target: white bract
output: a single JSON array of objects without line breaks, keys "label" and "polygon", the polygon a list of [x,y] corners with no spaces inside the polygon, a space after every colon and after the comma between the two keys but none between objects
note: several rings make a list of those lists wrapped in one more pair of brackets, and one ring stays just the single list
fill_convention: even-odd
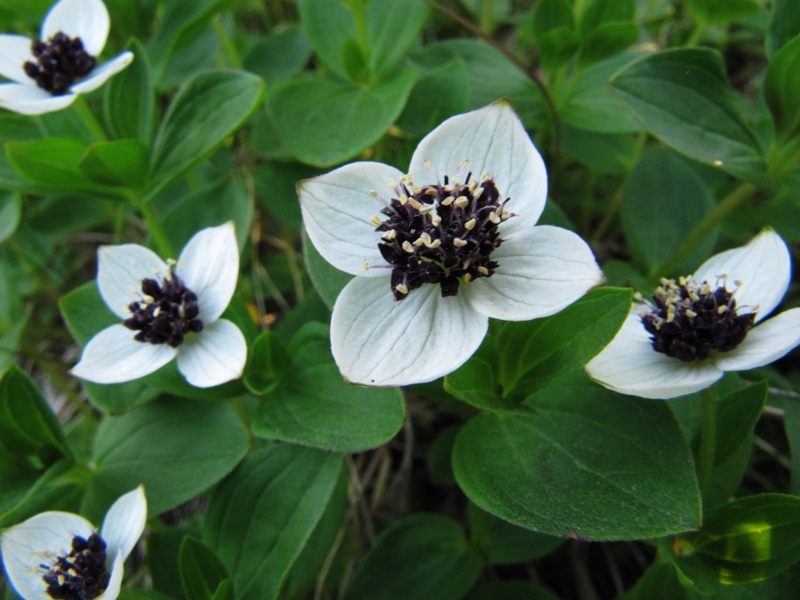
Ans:
[{"label": "white bract", "polygon": [[[717,254],[702,264],[690,278],[681,278],[678,285],[668,280],[656,293],[655,303],[634,305],[622,327],[610,344],[585,367],[588,375],[603,386],[621,393],[655,399],[668,399],[699,391],[715,383],[727,371],[748,370],[766,365],[780,358],[800,343],[800,309],[791,309],[764,321],[780,302],[788,289],[791,276],[791,258],[785,242],[772,229],[765,229],[746,246]],[[662,319],[658,314],[658,298],[667,298],[673,316]],[[658,342],[665,350],[674,349],[673,355],[654,349]],[[653,323],[654,335],[645,328],[647,318]],[[698,296],[697,300],[690,299],[683,290],[688,290]]]},{"label": "white bract", "polygon": [[182,251],[177,262],[165,262],[149,249],[135,244],[101,247],[98,252],[98,287],[103,300],[114,313],[124,320],[123,324],[112,325],[95,335],[85,347],[80,362],[70,371],[73,375],[97,383],[117,383],[136,379],[152,373],[176,357],[178,369],[192,385],[203,388],[218,385],[240,377],[246,361],[247,347],[241,331],[230,321],[219,318],[229,303],[235,289],[239,267],[239,257],[233,222],[202,230],[193,236]]},{"label": "white bract", "polygon": [[489,317],[507,320],[527,320],[555,314],[604,281],[589,246],[576,234],[554,226],[534,226],[545,206],[548,182],[543,161],[507,100],[447,120],[422,140],[413,155],[408,174],[385,164],[359,161],[297,185],[307,233],[320,254],[335,267],[355,276],[337,298],[332,313],[331,338],[333,355],[342,374],[352,383],[385,386],[426,382],[448,374],[463,364],[476,350],[486,334]]},{"label": "white bract", "polygon": [[[84,590],[88,593],[83,597],[101,600],[114,600],[120,593],[124,561],[136,544],[144,529],[147,513],[147,505],[143,485],[120,497],[109,509],[98,534],[91,523],[79,515],[55,511],[41,513],[15,526],[0,534],[0,550],[8,579],[18,594],[25,600],[50,600],[54,597],[79,597],[74,593],[70,595],[51,596],[48,592],[48,585],[60,586],[62,592]],[[82,577],[78,575],[73,565],[80,567],[86,574]]]},{"label": "white bract", "polygon": [[[35,115],[63,109],[68,106],[81,94],[95,90],[111,77],[129,65],[135,56],[129,51],[124,52],[102,65],[97,65],[92,61],[85,70],[76,69],[71,60],[66,66],[62,63],[47,75],[48,82],[54,72],[61,80],[54,91],[42,88],[37,80],[26,72],[25,63],[40,64],[33,52],[34,40],[20,35],[0,34],[0,74],[13,82],[0,84],[0,107],[24,114]],[[41,41],[46,45],[52,42],[57,33],[63,34],[70,40],[80,39],[86,54],[92,59],[99,57],[105,45],[110,27],[108,11],[101,0],[59,0],[46,15],[41,30]]]}]

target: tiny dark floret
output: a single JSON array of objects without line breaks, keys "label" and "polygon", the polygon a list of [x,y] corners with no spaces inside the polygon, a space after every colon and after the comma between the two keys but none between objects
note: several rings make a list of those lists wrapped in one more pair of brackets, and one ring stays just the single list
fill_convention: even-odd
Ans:
[{"label": "tiny dark floret", "polygon": [[429,283],[440,285],[442,297],[457,295],[460,284],[482,277],[491,277],[499,263],[491,259],[491,253],[502,243],[497,226],[511,216],[503,207],[509,199],[502,200],[495,183],[488,175],[474,181],[469,173],[463,183],[445,177],[442,183],[420,187],[415,186],[405,177],[395,189],[396,195],[382,212],[387,218],[383,221],[376,217],[377,231],[382,232],[382,241],[378,245],[381,255],[392,266],[391,287],[395,301],[404,299],[411,291]]},{"label": "tiny dark floret", "polygon": [[58,32],[47,41],[36,40],[32,41],[31,50],[37,62],[29,61],[25,62],[23,66],[26,74],[37,82],[37,85],[55,96],[63,95],[67,93],[73,83],[89,74],[94,68],[96,64],[96,59],[85,51],[82,40],[78,37],[72,38],[62,32]]},{"label": "tiny dark floret", "polygon": [[738,314],[734,292],[728,291],[724,284],[714,288],[706,282],[698,284],[690,278],[680,278],[677,285],[674,280],[664,280],[653,296],[652,310],[641,317],[644,327],[651,335],[652,346],[657,351],[685,362],[706,360],[712,352],[726,352],[734,349],[744,340],[755,319],[756,312]]},{"label": "tiny dark floret", "polygon": [[49,596],[57,600],[92,600],[100,596],[108,586],[110,575],[106,567],[106,543],[98,534],[93,533],[86,539],[76,535],[72,541],[72,549],[69,554],[57,557],[52,565],[41,564],[41,567],[47,571],[42,577],[47,586],[47,592]]},{"label": "tiny dark floret", "polygon": [[182,280],[172,272],[161,282],[147,278],[142,280],[141,287],[145,299],[129,304],[129,309],[133,316],[122,322],[126,327],[139,332],[133,337],[136,341],[154,344],[167,344],[174,348],[179,346],[184,340],[185,335],[190,332],[198,333],[203,330],[203,322],[198,318],[199,310],[196,294],[187,288]]}]

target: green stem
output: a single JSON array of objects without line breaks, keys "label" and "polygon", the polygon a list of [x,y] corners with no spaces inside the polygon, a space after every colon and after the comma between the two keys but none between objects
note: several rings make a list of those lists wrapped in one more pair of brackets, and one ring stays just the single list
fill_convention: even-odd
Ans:
[{"label": "green stem", "polygon": [[216,36],[220,43],[224,53],[230,66],[235,69],[242,69],[243,67],[241,59],[237,50],[227,31],[221,21],[221,16],[219,13],[212,21],[212,26]]},{"label": "green stem", "polygon": [[139,210],[144,218],[150,233],[155,241],[161,255],[165,258],[177,258],[170,242],[161,224],[150,203],[145,202],[138,205]]},{"label": "green stem", "polygon": [[684,239],[678,247],[654,272],[659,276],[667,276],[677,268],[693,249],[705,239],[715,227],[719,224],[730,214],[736,210],[759,189],[750,183],[743,183],[734,190],[715,207]]},{"label": "green stem", "polygon": [[89,108],[83,96],[78,95],[73,104],[73,106],[88,130],[95,139],[97,141],[107,141],[108,139],[105,131]]},{"label": "green stem", "polygon": [[716,393],[713,387],[704,389],[701,394],[702,410],[702,422],[700,446],[697,463],[698,477],[701,492],[704,499],[710,491],[715,461],[717,420],[716,409]]},{"label": "green stem", "polygon": [[480,29],[488,35],[492,34],[494,27],[493,19],[494,5],[494,0],[483,0],[482,9],[480,17]]}]

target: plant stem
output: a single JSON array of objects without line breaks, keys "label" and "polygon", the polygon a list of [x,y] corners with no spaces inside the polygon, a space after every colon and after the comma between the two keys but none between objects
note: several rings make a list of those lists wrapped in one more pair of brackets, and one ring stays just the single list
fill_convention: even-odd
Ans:
[{"label": "plant stem", "polygon": [[677,268],[693,249],[706,238],[711,231],[731,213],[737,209],[755,193],[760,188],[748,183],[743,183],[736,188],[713,209],[684,239],[678,247],[653,273],[658,276],[668,276],[673,270]]},{"label": "plant stem", "polygon": [[701,395],[702,409],[702,423],[700,445],[697,462],[698,478],[702,495],[704,499],[710,491],[715,462],[717,418],[716,411],[716,392],[712,386],[702,391]]},{"label": "plant stem", "polygon": [[494,28],[493,18],[494,4],[494,0],[483,0],[482,9],[480,17],[480,29],[490,36]]},{"label": "plant stem", "polygon": [[236,69],[242,69],[243,67],[241,59],[236,48],[227,31],[221,21],[221,15],[217,14],[212,20],[211,23],[215,34],[221,45],[230,67]]},{"label": "plant stem", "polygon": [[95,139],[97,141],[107,141],[108,139],[105,131],[89,108],[83,96],[78,95],[73,104],[73,106],[88,130]]},{"label": "plant stem", "polygon": [[165,258],[177,258],[170,242],[157,216],[149,203],[145,202],[138,205],[139,210],[144,218],[150,233],[155,241],[161,255]]}]

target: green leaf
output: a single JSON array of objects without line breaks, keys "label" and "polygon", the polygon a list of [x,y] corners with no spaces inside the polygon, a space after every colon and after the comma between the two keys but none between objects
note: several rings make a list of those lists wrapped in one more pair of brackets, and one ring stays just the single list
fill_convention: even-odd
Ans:
[{"label": "green leaf", "polygon": [[569,62],[580,46],[580,40],[577,33],[573,30],[562,26],[555,28],[540,36],[539,41],[539,55],[543,68],[547,71],[552,73]]},{"label": "green leaf", "polygon": [[270,331],[264,331],[249,348],[247,365],[245,370],[244,383],[253,394],[263,395],[274,389],[280,381],[290,370],[292,361],[291,356],[286,346],[278,335]]},{"label": "green leaf", "polygon": [[261,101],[264,87],[263,81],[255,75],[240,71],[208,71],[194,76],[182,87],[172,102],[157,132],[151,157],[150,168],[152,186],[151,195],[165,186],[209,154],[245,122]]},{"label": "green leaf", "polygon": [[285,444],[275,444],[252,453],[216,490],[212,497],[204,524],[204,540],[217,555],[232,576],[237,600],[269,600],[277,598],[287,574],[324,512],[338,481],[342,465],[342,456],[310,448]]},{"label": "green leaf", "polygon": [[457,434],[460,429],[460,425],[449,425],[437,432],[431,442],[427,453],[426,468],[428,477],[433,484],[442,487],[448,487],[456,485],[456,481],[452,468],[451,456],[453,444]]},{"label": "green leaf", "polygon": [[625,65],[638,58],[639,54],[625,53],[590,65],[578,75],[560,114],[564,123],[576,128],[597,133],[627,133],[641,131],[641,126],[613,93],[608,83],[612,75]]},{"label": "green leaf", "polygon": [[721,23],[728,22],[751,14],[760,10],[760,3],[756,0],[686,0],[686,3],[700,22],[707,23]]},{"label": "green leaf", "polygon": [[175,600],[173,597],[156,591],[130,588],[123,588],[118,596],[119,600]]},{"label": "green leaf", "polygon": [[770,59],[783,47],[783,45],[800,33],[800,11],[797,10],[796,0],[772,0],[772,16],[768,32],[766,38],[766,44],[767,54]]},{"label": "green leaf", "polygon": [[301,72],[311,54],[311,49],[308,40],[301,29],[297,27],[289,27],[266,37],[260,38],[248,51],[243,60],[245,69],[261,77],[269,88]]},{"label": "green leaf", "polygon": [[[468,593],[463,600],[558,600],[560,599],[547,589],[536,584],[525,581],[499,581],[495,582],[479,584]],[[678,600],[671,597],[670,600]]]},{"label": "green leaf", "polygon": [[776,130],[782,137],[787,138],[800,130],[800,88],[797,84],[797,67],[800,62],[800,34],[784,45],[773,57],[769,64],[764,85],[765,98],[774,119]]},{"label": "green leaf", "polygon": [[439,600],[459,600],[479,577],[482,567],[480,555],[469,545],[460,526],[448,518],[435,514],[416,513],[394,521],[380,534],[370,551],[365,555],[356,571],[344,596],[344,600],[404,600],[408,598],[435,598]]},{"label": "green leaf", "polygon": [[[0,374],[13,363],[16,358],[22,336],[28,323],[32,308],[30,306],[21,316],[6,327],[0,321]],[[0,273],[0,284],[5,284],[2,273]],[[0,303],[2,303],[2,298],[0,298]]]},{"label": "green leaf", "polygon": [[633,21],[635,16],[635,0],[592,0],[585,8],[579,17],[578,28],[582,37],[586,38],[591,36],[594,31],[606,24]]},{"label": "green leaf", "polygon": [[309,323],[296,334],[289,345],[290,356],[303,358],[295,361],[292,371],[262,401],[252,423],[252,431],[258,436],[283,440],[335,451],[354,452],[376,447],[389,441],[401,428],[406,415],[402,395],[398,389],[361,387],[346,384],[331,356],[329,327],[316,323]]},{"label": "green leaf", "polygon": [[14,234],[19,224],[21,216],[21,197],[15,192],[7,191],[9,192],[0,192],[0,243],[6,240]]},{"label": "green leaf", "polygon": [[224,403],[204,403],[176,398],[168,398],[147,404],[121,416],[105,418],[97,430],[92,453],[96,474],[90,485],[83,507],[97,515],[97,507],[110,504],[112,500],[142,483],[146,486],[149,514],[155,515],[175,507],[205,491],[229,473],[246,454],[249,439],[243,424],[231,407]]},{"label": "green leaf", "polygon": [[466,112],[469,89],[469,74],[465,63],[461,58],[456,57],[425,73],[417,82],[397,123],[398,127],[409,135],[422,137],[451,116]]},{"label": "green leaf", "polygon": [[152,141],[154,124],[154,101],[153,85],[150,64],[145,48],[138,40],[133,39],[127,48],[134,53],[134,61],[126,68],[105,84],[104,115],[107,126],[116,139],[130,138],[136,139],[148,149]]},{"label": "green leaf", "polygon": [[705,238],[676,268],[674,273],[656,273],[657,269],[668,259],[681,243],[683,234],[688,233],[714,209],[715,201],[711,189],[682,158],[666,148],[653,148],[644,154],[629,176],[621,207],[621,219],[626,241],[636,264],[649,276],[666,276],[688,274],[708,256],[715,246],[718,228]]},{"label": "green leaf", "polygon": [[137,140],[120,140],[108,142],[96,142],[90,145],[78,165],[79,170],[88,178],[101,184],[113,186],[122,186],[134,189],[140,189],[145,186],[147,174],[147,149]]},{"label": "green leaf", "polygon": [[575,21],[572,6],[569,0],[542,0],[537,6],[533,14],[532,23],[533,31],[536,36],[540,38],[555,29],[562,27],[570,30],[575,28]]},{"label": "green leaf", "polygon": [[663,142],[689,157],[704,163],[713,165],[734,176],[759,184],[766,179],[766,168],[762,152],[755,135],[738,112],[734,95],[727,78],[721,56],[714,50],[699,48],[681,48],[654,53],[625,67],[611,79],[611,83],[622,100],[634,113],[646,129]]},{"label": "green leaf", "polygon": [[36,456],[45,465],[49,465],[63,457],[71,457],[72,453],[59,423],[48,402],[32,379],[16,366],[12,365],[5,372],[0,380],[0,438],[3,444],[16,453]]},{"label": "green leaf", "polygon": [[[354,156],[379,140],[399,116],[418,77],[416,70],[408,69],[401,72],[395,79],[368,89],[354,84],[315,80],[291,81],[273,88],[268,97],[269,108],[274,118],[274,124],[285,146],[298,160],[315,166],[326,167],[342,162]],[[325,105],[325,110],[318,110],[321,105]]]},{"label": "green leaf", "polygon": [[458,483],[472,501],[487,512],[522,527],[547,534],[587,540],[613,540],[657,537],[696,528],[700,525],[700,497],[691,454],[679,427],[665,404],[619,395],[577,378],[566,384],[550,388],[548,396],[537,398],[535,414],[482,413],[467,423],[457,437],[453,452],[453,465]]},{"label": "green leaf", "polygon": [[109,187],[92,180],[80,170],[79,165],[89,146],[85,141],[72,138],[48,138],[39,140],[6,142],[6,157],[18,174],[28,181],[40,187],[64,191],[79,191],[110,192]]},{"label": "green leaf", "polygon": [[611,23],[604,23],[593,30],[587,35],[581,46],[579,60],[581,64],[586,65],[616,55],[635,43],[639,36],[639,26],[633,22],[613,22]]},{"label": "green leaf", "polygon": [[501,325],[495,342],[499,352],[499,381],[505,397],[514,395],[518,398],[528,396],[554,383],[560,378],[577,371],[582,373],[583,366],[613,339],[629,312],[632,299],[631,290],[605,287],[595,289],[579,300],[553,316],[526,322],[506,322]]},{"label": "green leaf", "polygon": [[633,136],[629,134],[609,134],[597,133],[580,129],[564,124],[562,128],[562,148],[577,160],[592,169],[602,173],[623,175],[630,171],[641,150],[641,143]]},{"label": "green leaf", "polygon": [[495,334],[490,333],[476,352],[463,366],[444,378],[444,390],[456,398],[481,410],[495,411],[528,412],[526,408],[521,406],[513,399],[507,399],[504,394],[505,391],[499,383],[498,351],[495,341]]},{"label": "green leaf", "polygon": [[345,40],[356,38],[356,28],[351,13],[340,0],[299,0],[297,4],[303,28],[317,56],[337,75],[345,79],[349,79],[350,75],[345,64],[344,55]]},{"label": "green leaf", "polygon": [[800,498],[785,494],[766,493],[740,499],[706,514],[701,532],[679,537],[671,543],[674,553],[673,560],[682,573],[702,591],[708,592],[716,589],[713,584],[747,584],[765,580],[787,569],[800,560]]},{"label": "green leaf", "polygon": [[[393,72],[409,48],[416,42],[423,27],[427,22],[430,11],[428,5],[421,0],[407,0],[401,3],[394,0],[370,0],[366,15],[366,31],[369,50],[368,71],[374,79],[382,80]],[[403,23],[399,28],[398,23]]]},{"label": "green leaf", "polygon": [[314,287],[329,309],[332,309],[338,295],[348,282],[352,280],[353,276],[337,269],[328,263],[319,253],[308,236],[304,233],[303,251],[306,267]]},{"label": "green leaf", "polygon": [[490,563],[496,565],[516,564],[533,560],[549,553],[565,541],[561,538],[541,534],[527,530],[497,518],[471,504],[469,504],[467,513],[469,524],[471,545],[484,554]]},{"label": "green leaf", "polygon": [[204,544],[199,540],[187,535],[182,542],[179,556],[180,576],[185,596],[193,600],[212,600],[215,596],[215,592],[224,581],[229,581],[227,572],[218,557]]},{"label": "green leaf", "polygon": [[83,494],[82,483],[77,482],[72,470],[74,462],[71,458],[65,458],[57,461],[45,469],[34,468],[25,458],[7,450],[5,446],[0,445],[0,507],[0,529],[19,522],[47,510],[74,510]]}]

